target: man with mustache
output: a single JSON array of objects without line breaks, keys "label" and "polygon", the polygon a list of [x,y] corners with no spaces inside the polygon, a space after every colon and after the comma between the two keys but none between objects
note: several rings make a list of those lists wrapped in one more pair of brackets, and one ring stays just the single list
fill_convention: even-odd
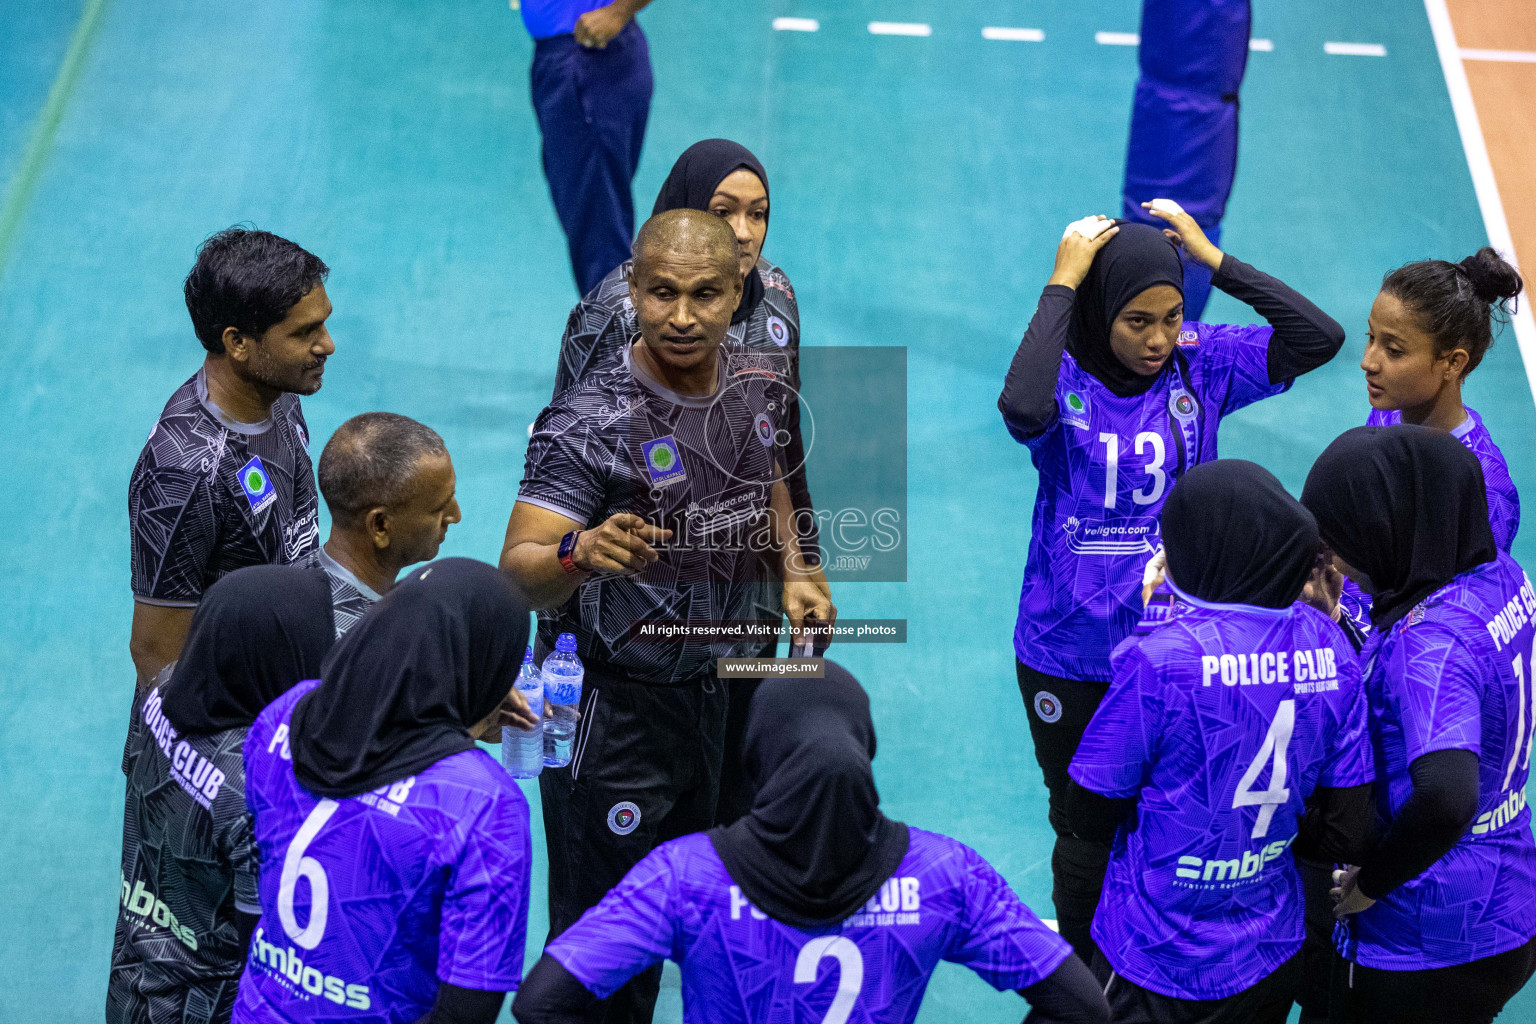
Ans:
[{"label": "man with mustache", "polygon": [[[617,362],[589,373],[555,400],[536,421],[500,561],[540,613],[538,655],[544,655],[560,633],[574,633],[586,673],[572,762],[539,775],[549,856],[551,939],[566,930],[659,843],[712,826],[719,787],[727,702],[716,659],[761,651],[762,640],[709,634],[670,639],[646,630],[754,620],[764,554],[779,562],[784,609],[797,633],[812,619],[830,626],[837,613],[800,552],[784,471],[782,422],[789,394],[783,375],[757,353],[721,350],[742,290],[739,246],[726,222],[704,211],[678,208],[650,218],[636,238],[629,286],[640,337]],[[650,1022],[660,978],[660,965],[637,976],[609,999],[605,1021]]]},{"label": "man with mustache", "polygon": [[318,503],[308,435],[298,396],[317,393],[334,346],[325,324],[333,308],[324,286],[329,267],[297,244],[267,232],[233,226],[206,239],[184,284],[185,299],[196,336],[206,351],[202,367],[174,392],[150,433],[132,475],[129,490],[133,614],[130,649],[137,673],[136,702],[162,671],[178,659],[194,610],[206,588],[222,576],[248,565],[304,562],[318,542]]},{"label": "man with mustache", "polygon": [[318,469],[319,487],[333,521],[328,541],[313,550],[309,564],[327,571],[331,586],[335,629],[338,639],[395,584],[397,576],[406,566],[436,558],[449,526],[462,520],[455,494],[456,475],[443,439],[431,428],[408,417],[386,412],[369,412],[350,418],[335,431],[321,454]]}]

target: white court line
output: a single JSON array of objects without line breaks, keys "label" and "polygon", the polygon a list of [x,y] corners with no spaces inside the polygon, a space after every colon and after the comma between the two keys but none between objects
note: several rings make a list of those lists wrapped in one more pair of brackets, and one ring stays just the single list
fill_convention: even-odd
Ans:
[{"label": "white court line", "polygon": [[913,23],[871,21],[868,25],[868,31],[872,34],[917,37],[927,37],[931,35],[932,30],[930,25],[925,23]]},{"label": "white court line", "polygon": [[1095,42],[1101,45],[1134,46],[1139,46],[1139,37],[1138,33],[1114,32],[1101,32],[1095,32]]},{"label": "white court line", "polygon": [[990,40],[1025,42],[1042,42],[1045,38],[1044,30],[1029,28],[999,27],[984,27],[981,31],[982,38]]},{"label": "white court line", "polygon": [[[1513,242],[1465,70],[1460,57],[1453,26],[1445,0],[1424,0],[1476,195],[1490,244],[1512,263],[1516,263]],[[1522,302],[1513,317],[1513,326],[1532,395],[1536,402],[1536,324],[1526,303]]]},{"label": "white court line", "polygon": [[1324,42],[1324,52],[1331,55],[1360,56],[1384,57],[1388,54],[1383,44],[1367,43],[1333,42]]},{"label": "white court line", "polygon": [[820,26],[818,20],[809,18],[789,17],[777,17],[772,20],[772,28],[777,31],[814,32],[818,31]]},{"label": "white court line", "polygon": [[1250,51],[1259,52],[1272,52],[1274,48],[1273,40],[1264,38],[1252,38],[1249,42],[1249,47]]},{"label": "white court line", "polygon": [[1459,53],[1462,60],[1469,60],[1524,63],[1536,63],[1536,52],[1460,48]]}]

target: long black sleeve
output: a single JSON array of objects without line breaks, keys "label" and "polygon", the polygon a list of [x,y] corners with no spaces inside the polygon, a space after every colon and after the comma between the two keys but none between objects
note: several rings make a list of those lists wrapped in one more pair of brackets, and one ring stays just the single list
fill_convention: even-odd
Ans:
[{"label": "long black sleeve", "polygon": [[1413,791],[1388,826],[1379,844],[1363,865],[1357,880],[1361,893],[1375,900],[1421,874],[1447,853],[1465,833],[1477,812],[1479,792],[1479,757],[1473,751],[1454,749],[1428,753],[1414,760],[1409,767]]},{"label": "long black sleeve", "polygon": [[1345,341],[1345,331],[1339,323],[1289,286],[1226,253],[1212,280],[1214,286],[1250,306],[1274,328],[1267,352],[1267,367],[1271,384],[1289,380],[1325,364],[1337,354]]},{"label": "long black sleeve", "polygon": [[997,405],[1011,436],[1022,443],[1044,431],[1056,415],[1055,391],[1075,296],[1074,289],[1061,285],[1047,285],[1043,291],[1035,313],[1012,359]]},{"label": "long black sleeve", "polygon": [[1362,863],[1374,845],[1376,818],[1372,784],[1351,787],[1335,788],[1318,786],[1306,803],[1294,848],[1297,857],[1322,865]]},{"label": "long black sleeve", "polygon": [[494,1024],[500,1012],[505,996],[504,992],[469,989],[440,982],[432,1011],[418,1024]]},{"label": "long black sleeve", "polygon": [[1074,779],[1070,783],[1067,802],[1067,817],[1072,833],[1079,838],[1107,843],[1114,839],[1116,833],[1134,811],[1137,803],[1136,798],[1109,798],[1086,788]]},{"label": "long black sleeve", "polygon": [[519,1024],[587,1024],[601,1015],[599,1000],[557,961],[547,954],[542,956],[519,988],[512,1007],[512,1015]]},{"label": "long black sleeve", "polygon": [[1110,1009],[1097,981],[1087,966],[1075,955],[1070,955],[1051,975],[1034,985],[1018,991],[1031,1005],[1031,1010],[1024,1020],[1024,1024],[1109,1024]]}]

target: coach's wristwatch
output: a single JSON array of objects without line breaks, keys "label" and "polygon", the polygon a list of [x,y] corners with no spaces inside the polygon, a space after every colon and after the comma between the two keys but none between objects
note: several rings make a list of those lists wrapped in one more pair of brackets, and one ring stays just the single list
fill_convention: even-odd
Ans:
[{"label": "coach's wristwatch", "polygon": [[562,537],[558,550],[558,559],[565,571],[570,574],[575,574],[583,571],[574,561],[573,556],[580,530],[570,532]]}]

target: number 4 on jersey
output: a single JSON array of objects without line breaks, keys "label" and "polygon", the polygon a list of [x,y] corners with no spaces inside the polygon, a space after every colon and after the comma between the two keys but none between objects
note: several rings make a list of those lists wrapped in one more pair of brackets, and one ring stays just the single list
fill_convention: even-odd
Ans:
[{"label": "number 4 on jersey", "polygon": [[[1265,836],[1278,807],[1290,799],[1290,791],[1287,785],[1287,753],[1295,722],[1295,699],[1287,699],[1280,703],[1261,747],[1239,782],[1232,804],[1233,809],[1251,806],[1260,807],[1251,837],[1257,839]],[[1252,790],[1267,761],[1272,761],[1269,787],[1261,791]]]}]

